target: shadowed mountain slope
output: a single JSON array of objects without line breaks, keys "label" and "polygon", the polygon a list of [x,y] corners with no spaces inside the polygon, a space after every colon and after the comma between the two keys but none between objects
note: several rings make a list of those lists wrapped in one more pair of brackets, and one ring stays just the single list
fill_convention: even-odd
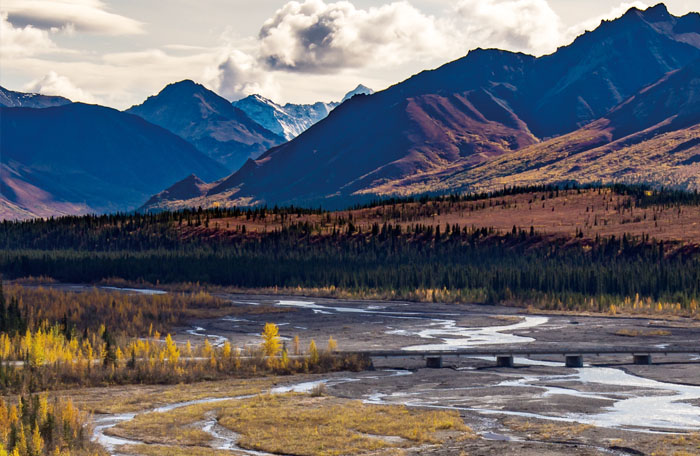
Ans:
[{"label": "shadowed mountain slope", "polygon": [[226,169],[204,155],[183,139],[136,116],[104,107],[76,103],[63,106],[42,109],[20,108],[0,108],[0,147],[2,151],[0,169],[0,218],[22,218],[91,212],[104,212],[132,210],[159,189],[194,172],[206,179],[212,180],[225,175]]},{"label": "shadowed mountain slope", "polygon": [[283,137],[268,130],[251,119],[242,111],[223,98],[201,85],[188,80],[167,85],[158,95],[149,97],[143,104],[131,107],[126,112],[137,115],[178,135],[188,141],[211,158],[223,164],[231,171],[237,170],[246,160],[257,157],[269,148],[285,141]]}]

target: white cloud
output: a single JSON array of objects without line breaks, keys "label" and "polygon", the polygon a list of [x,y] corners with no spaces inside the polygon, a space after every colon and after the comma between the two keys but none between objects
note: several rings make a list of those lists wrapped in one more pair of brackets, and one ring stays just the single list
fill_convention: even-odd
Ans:
[{"label": "white cloud", "polygon": [[603,20],[613,20],[620,17],[631,8],[635,7],[641,10],[647,9],[650,5],[641,1],[634,1],[632,2],[624,2],[615,7],[612,8],[604,14],[585,20],[568,28],[563,34],[565,43],[570,42],[578,36],[587,31],[591,31],[598,27]]},{"label": "white cloud", "polygon": [[70,33],[75,31],[111,35],[127,35],[143,33],[142,23],[133,19],[108,11],[105,4],[99,0],[3,0],[1,7],[3,12],[8,14],[10,22],[18,26],[31,25],[36,28],[47,30],[64,30]]},{"label": "white cloud", "polygon": [[450,41],[433,16],[425,15],[407,2],[398,2],[367,9],[359,9],[346,0],[328,4],[321,0],[306,0],[302,3],[295,1],[288,2],[263,24],[259,34],[260,46],[260,57],[271,69],[311,72],[332,72],[343,68],[363,66],[380,63],[387,65],[403,62],[408,59],[418,59],[429,53],[449,47]]},{"label": "white cloud", "polygon": [[278,94],[278,87],[272,74],[260,65],[258,59],[246,53],[236,50],[227,50],[223,54],[217,65],[209,70],[209,74],[207,78],[220,95],[231,100],[236,100],[255,93],[271,98],[276,98]]},{"label": "white cloud", "polygon": [[531,53],[539,55],[555,50],[557,45],[561,43],[562,38],[561,31],[562,25],[559,17],[551,8],[546,0],[461,0],[457,5],[457,27],[461,32],[461,39],[469,48],[476,47],[494,47]]},{"label": "white cloud", "polygon": [[78,101],[95,104],[96,100],[94,96],[78,87],[66,77],[60,75],[53,71],[51,71],[41,78],[31,82],[24,87],[24,90],[33,93],[38,93],[46,95],[56,95],[65,97],[73,101]]},{"label": "white cloud", "polygon": [[28,25],[23,27],[15,27],[8,21],[6,13],[0,13],[0,56],[4,59],[20,56],[29,56],[49,51],[55,49],[55,45],[50,38],[48,32],[36,28]]},{"label": "white cloud", "polygon": [[[19,88],[30,80],[29,89],[60,94],[76,100],[93,101],[121,108],[140,102],[169,83],[187,78],[200,82],[231,100],[255,93],[283,102],[307,102],[337,99],[360,81],[378,90],[423,70],[462,56],[475,47],[497,47],[540,55],[568,43],[584,30],[596,28],[601,19],[619,18],[630,6],[647,7],[643,2],[621,3],[604,14],[590,12],[593,18],[569,27],[554,13],[545,0],[450,0],[443,11],[430,15],[403,1],[362,9],[347,1],[317,0],[288,1],[264,22],[258,35],[245,38],[236,35],[236,28],[193,46],[175,32],[164,42],[148,42],[142,47],[115,48],[121,40],[110,40],[108,45],[91,47],[92,37],[81,37],[87,25],[57,15],[51,24],[41,23],[42,28],[8,21],[6,12],[0,13],[0,53],[4,80]],[[93,0],[25,0],[0,0],[0,12],[16,6],[56,3],[77,5],[84,10],[97,8],[110,14],[101,2]],[[51,40],[57,35],[54,26],[59,26],[63,39],[57,42],[77,45],[77,51],[60,47]],[[65,37],[72,29],[75,36]]]}]

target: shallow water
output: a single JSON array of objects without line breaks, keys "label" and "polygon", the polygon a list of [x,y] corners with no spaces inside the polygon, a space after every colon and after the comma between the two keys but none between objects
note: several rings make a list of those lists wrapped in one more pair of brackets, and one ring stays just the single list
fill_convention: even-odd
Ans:
[{"label": "shallow water", "polygon": [[[485,415],[501,414],[565,422],[579,422],[598,426],[647,432],[700,430],[700,408],[686,402],[700,399],[700,387],[683,385],[646,379],[615,368],[589,366],[578,369],[571,369],[564,375],[539,374],[522,369],[509,373],[510,377],[492,386],[511,387],[517,395],[517,388],[536,388],[541,391],[537,396],[555,401],[557,396],[568,396],[581,400],[606,400],[614,402],[611,406],[600,409],[593,413],[533,413],[502,409],[502,402],[496,407],[470,407],[466,398],[440,396],[440,390],[425,390],[414,392],[375,393],[364,396],[367,403],[387,403],[471,410]],[[408,351],[439,350],[445,351],[494,344],[521,344],[533,342],[535,338],[510,333],[548,324],[549,318],[541,316],[526,316],[518,323],[495,326],[470,328],[458,326],[456,320],[443,318],[449,314],[439,314],[439,318],[430,318],[429,314],[410,312],[387,312],[384,306],[372,305],[353,307],[322,305],[312,301],[280,300],[278,306],[304,308],[320,314],[362,314],[421,321],[412,328],[388,328],[387,334],[421,337],[431,343],[402,347]],[[104,436],[104,430],[132,417],[125,415],[96,418],[96,439],[111,451],[117,446],[123,444],[123,439]],[[309,392],[322,383],[329,385],[362,380],[357,378],[321,380],[271,388],[272,395],[288,392]],[[564,363],[516,357],[514,361],[516,366],[562,367]],[[211,338],[216,346],[223,344],[227,339],[221,336],[206,334],[203,328],[197,327],[187,331],[191,335]],[[578,391],[577,386],[579,382],[589,386],[600,385],[603,392]],[[158,294],[159,290],[137,289],[119,289],[127,291]],[[623,391],[605,392],[605,386],[625,387]],[[193,403],[180,403],[156,411],[165,411]],[[477,372],[472,366],[459,369],[463,373]],[[224,316],[225,321],[235,323],[242,320]],[[394,375],[410,375],[411,371],[395,371]],[[492,438],[501,438],[497,431]],[[654,395],[646,395],[652,389]],[[245,302],[254,306],[258,303]]]},{"label": "shallow water", "polygon": [[411,351],[427,351],[452,350],[485,345],[502,344],[519,344],[533,342],[534,338],[505,333],[505,331],[516,331],[530,328],[547,323],[549,319],[545,317],[526,316],[521,322],[508,325],[471,328],[458,326],[454,320],[437,320],[430,324],[429,328],[417,331],[413,334],[426,339],[442,339],[441,343],[408,346],[401,349]]},{"label": "shallow water", "polygon": [[158,295],[167,294],[167,291],[154,289],[140,288],[117,287],[111,286],[102,286],[101,288],[108,290],[127,292],[150,295]]},{"label": "shallow water", "polygon": [[[652,433],[700,431],[700,408],[682,401],[700,399],[700,387],[657,381],[633,375],[620,369],[604,367],[585,367],[572,370],[570,374],[558,375],[531,373],[520,371],[507,374],[510,378],[491,385],[477,385],[460,388],[433,388],[409,392],[375,393],[367,395],[363,401],[375,404],[398,404],[413,406],[466,410],[486,415],[505,415],[562,422],[576,422],[602,427]],[[614,402],[610,407],[605,407],[594,413],[579,413],[555,414],[524,412],[515,409],[509,410],[501,400],[492,408],[481,405],[477,407],[468,405],[474,400],[467,395],[444,395],[450,392],[465,391],[483,387],[508,387],[513,389],[514,403],[517,404],[518,388],[536,388],[542,391],[532,399],[559,396],[568,396],[583,400],[605,400]],[[629,387],[625,390],[612,392],[578,391],[579,383],[589,386],[616,386]],[[516,357],[516,365],[555,366],[562,367],[560,363]],[[467,375],[474,369],[459,369]],[[488,357],[472,357],[475,358],[493,360]],[[652,395],[648,394],[649,390],[654,390]]]},{"label": "shallow water", "polygon": [[192,329],[186,330],[185,332],[190,335],[198,337],[202,337],[206,339],[210,339],[212,345],[217,347],[222,346],[228,341],[228,338],[221,336],[215,334],[207,333],[205,329],[201,327],[195,327]]}]

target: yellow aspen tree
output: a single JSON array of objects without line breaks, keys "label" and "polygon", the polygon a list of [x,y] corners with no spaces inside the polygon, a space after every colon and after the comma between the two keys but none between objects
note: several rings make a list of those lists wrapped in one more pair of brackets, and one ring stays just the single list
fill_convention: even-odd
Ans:
[{"label": "yellow aspen tree", "polygon": [[211,344],[208,339],[205,339],[204,344],[202,349],[202,353],[203,357],[208,357],[212,356],[212,348]]},{"label": "yellow aspen tree", "polygon": [[336,340],[331,336],[330,335],[327,345],[327,351],[330,353],[334,352],[337,348],[338,345]]},{"label": "yellow aspen tree", "polygon": [[32,453],[35,455],[41,455],[43,450],[44,444],[43,440],[39,432],[39,427],[34,425],[31,442]]},{"label": "yellow aspen tree", "polygon": [[5,442],[8,440],[10,429],[11,429],[9,420],[3,419],[4,420],[0,420],[0,445],[4,440]]},{"label": "yellow aspen tree", "polygon": [[37,411],[37,417],[39,424],[43,424],[47,421],[48,415],[48,399],[47,394],[42,394],[39,398],[39,407]]},{"label": "yellow aspen tree", "polygon": [[309,364],[314,365],[318,363],[320,358],[318,350],[315,341],[312,339],[309,346]]},{"label": "yellow aspen tree", "polygon": [[28,456],[28,450],[25,432],[24,427],[22,422],[20,422],[18,432],[17,438],[15,444],[15,451],[17,451],[20,456]]},{"label": "yellow aspen tree", "polygon": [[298,335],[295,335],[293,341],[293,354],[297,356],[300,355],[301,351],[300,346],[300,340]]},{"label": "yellow aspen tree", "polygon": [[222,360],[228,362],[228,361],[231,357],[232,351],[231,345],[229,341],[226,341],[223,346],[222,349]]},{"label": "yellow aspen tree", "polygon": [[279,354],[281,348],[280,343],[279,330],[276,324],[272,323],[266,323],[262,334],[263,340],[263,351],[265,355],[269,357],[273,357]]},{"label": "yellow aspen tree", "polygon": [[3,359],[7,359],[10,355],[12,346],[9,336],[5,333],[0,334],[0,355]]},{"label": "yellow aspen tree", "polygon": [[280,368],[283,369],[287,369],[289,365],[289,360],[287,351],[286,349],[282,351],[282,353],[280,361]]},{"label": "yellow aspen tree", "polygon": [[165,341],[166,343],[166,349],[169,365],[175,365],[179,362],[180,353],[170,334],[167,334]]}]

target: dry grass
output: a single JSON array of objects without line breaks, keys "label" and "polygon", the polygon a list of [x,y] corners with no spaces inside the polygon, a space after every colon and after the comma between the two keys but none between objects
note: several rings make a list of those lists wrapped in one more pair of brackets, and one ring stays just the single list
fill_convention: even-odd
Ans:
[{"label": "dry grass", "polygon": [[693,433],[691,434],[687,434],[670,436],[662,438],[661,445],[651,454],[655,456],[664,456],[669,455],[676,456],[687,456],[700,454],[700,433]]},{"label": "dry grass", "polygon": [[455,411],[430,411],[411,409],[401,406],[385,406],[367,405],[360,402],[328,397],[311,397],[307,395],[289,395],[277,396],[263,395],[240,402],[236,407],[222,409],[219,413],[219,423],[241,435],[240,443],[242,447],[270,452],[312,456],[350,454],[357,454],[384,449],[408,447],[424,444],[441,444],[449,434],[474,436]]},{"label": "dry grass", "polygon": [[[595,239],[596,235],[606,237],[614,235],[619,237],[626,233],[637,236],[648,234],[653,238],[660,240],[700,243],[700,207],[695,206],[669,207],[660,206],[623,208],[632,197],[615,194],[611,189],[562,191],[550,198],[550,192],[535,192],[468,202],[446,202],[408,203],[391,206],[332,212],[329,222],[326,215],[306,214],[290,220],[295,223],[304,222],[319,226],[319,233],[330,234],[336,226],[336,220],[352,218],[354,225],[364,232],[369,231],[374,223],[381,225],[385,222],[407,226],[417,224],[441,226],[458,224],[462,226],[492,227],[501,232],[510,232],[513,225],[528,230],[531,226],[539,233],[573,238],[578,229],[586,239]],[[179,227],[183,237],[202,236],[205,232],[211,234],[233,232],[245,224],[247,233],[260,233],[283,227],[282,217],[269,214],[265,220],[248,220],[244,217],[217,220],[218,227],[212,225],[207,229],[203,227]],[[399,212],[403,212],[403,219],[395,215]]]},{"label": "dry grass", "polygon": [[615,334],[620,336],[633,337],[661,336],[667,336],[671,335],[671,332],[667,330],[655,329],[657,330],[632,329],[628,329],[626,328],[618,330]]},{"label": "dry grass", "polygon": [[142,441],[148,444],[122,448],[120,452],[150,456],[187,454],[207,456],[221,453],[206,447],[211,443],[212,437],[201,429],[202,423],[215,417],[221,425],[241,435],[239,443],[240,447],[276,453],[316,456],[348,454],[394,454],[403,448],[411,448],[426,444],[440,444],[450,437],[472,440],[475,436],[455,411],[428,411],[396,406],[367,405],[357,401],[332,397],[301,394],[271,395],[266,394],[246,399],[197,404],[159,413],[153,412],[137,415],[133,420],[122,423],[106,432],[111,435]]},{"label": "dry grass", "polygon": [[561,423],[543,422],[524,420],[512,418],[507,418],[503,423],[514,431],[528,434],[529,438],[546,441],[551,440],[568,440],[576,438],[586,431],[593,428],[593,426],[579,423]]},{"label": "dry grass", "polygon": [[278,377],[251,379],[238,379],[175,385],[141,385],[115,386],[104,388],[86,388],[56,392],[55,396],[70,397],[78,408],[95,413],[117,413],[134,412],[180,402],[196,400],[207,398],[220,398],[256,394],[280,382]]},{"label": "dry grass", "polygon": [[106,434],[129,439],[134,439],[148,444],[167,445],[207,446],[212,440],[211,435],[202,430],[198,423],[204,421],[207,415],[223,407],[235,407],[239,400],[233,400],[198,404],[179,408],[166,412],[154,412],[139,414],[133,420],[122,423],[108,430]]},{"label": "dry grass", "polygon": [[206,447],[193,446],[181,447],[165,445],[147,445],[128,445],[120,447],[120,452],[126,454],[144,456],[233,456],[244,455],[247,453],[227,450],[217,450]]}]

